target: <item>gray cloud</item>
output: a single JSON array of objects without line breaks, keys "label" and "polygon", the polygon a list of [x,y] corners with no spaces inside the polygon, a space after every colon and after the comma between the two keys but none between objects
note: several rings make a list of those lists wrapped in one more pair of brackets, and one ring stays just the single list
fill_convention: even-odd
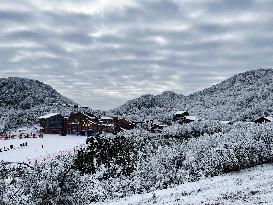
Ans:
[{"label": "gray cloud", "polygon": [[129,99],[148,93],[157,94],[165,90],[172,90],[184,94],[189,94],[195,91],[208,87],[239,72],[262,67],[272,67],[273,61],[271,57],[273,53],[272,43],[273,31],[272,13],[273,5],[265,0],[250,1],[223,0],[219,1],[207,0],[202,1],[184,0],[156,0],[146,1],[142,0],[92,1],[82,0],[76,1],[43,1],[31,0],[27,1],[3,0],[0,6],[0,69],[2,77],[15,76],[38,79],[49,84],[65,95],[80,103],[94,108],[107,109],[117,106]]}]

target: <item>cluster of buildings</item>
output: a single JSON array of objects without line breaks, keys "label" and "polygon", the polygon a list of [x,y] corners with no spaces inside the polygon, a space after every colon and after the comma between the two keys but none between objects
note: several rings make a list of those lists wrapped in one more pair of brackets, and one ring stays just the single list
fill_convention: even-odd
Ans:
[{"label": "cluster of buildings", "polygon": [[[175,121],[181,124],[190,123],[198,120],[199,119],[195,116],[190,116],[188,111],[179,111],[175,113],[174,113],[173,117],[173,121]],[[254,123],[261,124],[271,122],[273,122],[273,117],[267,116],[269,117],[265,117],[264,116],[260,117],[253,121],[256,122]],[[232,122],[228,121],[220,121],[220,123],[225,124],[232,124]]]},{"label": "cluster of buildings", "polygon": [[50,113],[39,117],[40,126],[42,127],[42,132],[46,134],[63,134],[61,135],[71,134],[87,136],[93,136],[100,133],[104,132],[111,133],[115,134],[123,130],[127,130],[132,129],[136,127],[136,125],[130,121],[124,119],[112,118],[114,117],[96,116],[91,113],[75,112],[71,112],[69,116],[64,116],[59,113]]},{"label": "cluster of buildings", "polygon": [[[187,111],[178,111],[174,113],[173,117],[173,121],[174,121],[180,124],[185,124],[193,122],[200,120],[198,117],[189,115],[189,112]],[[233,124],[229,121],[218,121],[222,124]]]},{"label": "cluster of buildings", "polygon": [[[39,118],[40,125],[42,128],[42,132],[46,134],[60,134],[64,135],[69,134],[89,136],[94,136],[98,134],[103,132],[116,134],[121,131],[133,129],[137,127],[141,127],[153,133],[159,132],[168,125],[164,124],[159,124],[152,122],[135,122],[124,119],[120,119],[116,117],[96,116],[92,113],[76,112],[71,112],[69,116],[64,116],[59,113],[52,113],[44,115]],[[188,111],[179,111],[174,113],[173,117],[173,121],[181,124],[190,123],[198,120],[197,116],[190,116]],[[261,117],[254,121],[256,123],[260,123],[273,122],[273,117]],[[228,121],[221,121],[221,123],[226,124],[232,124]]]}]

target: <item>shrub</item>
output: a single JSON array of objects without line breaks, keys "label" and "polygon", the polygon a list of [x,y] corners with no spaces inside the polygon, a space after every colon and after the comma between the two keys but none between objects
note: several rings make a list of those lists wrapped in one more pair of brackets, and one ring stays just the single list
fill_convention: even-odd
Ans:
[{"label": "shrub", "polygon": [[75,162],[75,166],[83,173],[88,173],[93,174],[103,167],[105,170],[105,172],[101,178],[106,179],[113,177],[128,176],[134,171],[135,167],[135,162],[136,154],[134,150],[132,142],[122,136],[115,137],[109,138],[103,136],[96,138],[92,137],[87,140],[87,149],[83,149],[79,151],[76,157]]}]

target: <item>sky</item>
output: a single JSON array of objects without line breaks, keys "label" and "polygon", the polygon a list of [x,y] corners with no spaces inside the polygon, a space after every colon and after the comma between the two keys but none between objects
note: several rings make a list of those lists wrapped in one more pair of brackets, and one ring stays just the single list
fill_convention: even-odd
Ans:
[{"label": "sky", "polygon": [[62,94],[72,99],[82,105],[97,109],[107,110],[118,106],[129,100],[144,94],[159,94],[167,90],[186,95],[201,90],[226,79],[237,73],[255,69],[273,67],[273,1],[267,0],[118,0],[0,0],[0,77],[15,76],[36,79],[50,85]]}]

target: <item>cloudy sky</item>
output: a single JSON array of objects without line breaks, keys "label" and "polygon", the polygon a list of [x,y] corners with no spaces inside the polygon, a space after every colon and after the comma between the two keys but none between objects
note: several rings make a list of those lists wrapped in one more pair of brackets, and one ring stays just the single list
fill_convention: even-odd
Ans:
[{"label": "cloudy sky", "polygon": [[0,71],[1,77],[14,76],[37,79],[54,87],[57,91],[83,105],[98,109],[107,109],[115,107],[129,99],[137,97],[143,94],[158,94],[166,90],[170,90],[187,95],[222,81],[236,73],[254,69],[272,67],[273,63],[273,2],[268,0],[101,0],[0,0]]}]

